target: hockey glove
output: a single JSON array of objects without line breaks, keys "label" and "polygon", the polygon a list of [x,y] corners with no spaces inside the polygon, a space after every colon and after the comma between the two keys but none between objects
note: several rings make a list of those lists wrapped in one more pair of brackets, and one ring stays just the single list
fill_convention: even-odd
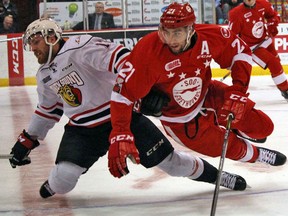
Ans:
[{"label": "hockey glove", "polygon": [[133,163],[139,164],[140,162],[139,154],[134,142],[134,136],[130,133],[127,134],[120,134],[116,135],[111,134],[110,137],[110,145],[108,155],[108,165],[110,173],[115,177],[120,178],[124,175],[127,175],[129,172],[126,161],[126,157],[130,158]]},{"label": "hockey glove", "polygon": [[234,117],[233,123],[236,123],[243,119],[245,111],[246,111],[246,105],[248,98],[249,94],[248,93],[244,93],[240,91],[234,90],[229,90],[225,92],[224,97],[224,102],[220,112],[219,120],[225,122],[226,122],[228,117],[229,113],[231,113],[235,116]]},{"label": "hockey glove", "polygon": [[152,89],[151,89],[149,93],[142,99],[141,103],[140,112],[145,115],[159,117],[162,115],[162,108],[166,106],[167,106],[170,101],[170,98],[164,93],[158,90]]},{"label": "hockey glove", "polygon": [[38,140],[33,140],[28,133],[24,130],[23,131],[19,136],[16,143],[15,143],[10,154],[13,154],[12,158],[10,159],[9,160],[12,167],[12,168],[16,168],[16,166],[20,166],[32,163],[29,157],[27,157],[32,149],[36,148],[40,143],[39,144]]},{"label": "hockey glove", "polygon": [[278,34],[278,30],[277,25],[278,27],[279,20],[275,18],[270,18],[272,19],[268,19],[267,22],[267,29],[269,36],[274,37]]}]

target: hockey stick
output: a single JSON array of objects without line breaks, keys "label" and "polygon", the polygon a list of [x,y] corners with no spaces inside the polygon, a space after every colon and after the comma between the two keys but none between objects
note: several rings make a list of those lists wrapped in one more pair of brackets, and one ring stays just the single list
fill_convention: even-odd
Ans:
[{"label": "hockey stick", "polygon": [[238,138],[239,136],[239,138],[247,140],[253,142],[258,143],[262,143],[266,142],[267,138],[266,137],[261,139],[258,139],[245,136],[241,134],[238,130],[234,129],[234,131],[232,128],[233,133],[237,135]]},{"label": "hockey stick", "polygon": [[[0,154],[0,159],[11,159],[13,156],[13,154]],[[29,157],[25,157],[23,160],[29,159]]]},{"label": "hockey stick", "polygon": [[223,76],[220,80],[222,83],[229,75],[230,77],[231,72],[230,70],[228,73]]},{"label": "hockey stick", "polygon": [[266,36],[264,40],[258,44],[252,49],[252,53],[257,49],[266,41],[271,37]]},{"label": "hockey stick", "polygon": [[229,136],[232,120],[233,122],[234,116],[231,112],[228,116],[227,125],[226,123],[226,128],[224,136],[224,140],[223,145],[222,152],[219,165],[217,178],[216,182],[215,187],[213,198],[212,206],[211,208],[211,212],[210,216],[214,216],[215,215],[218,198],[220,183],[221,180],[224,163],[224,158],[225,160]]},{"label": "hockey stick", "polygon": [[[257,49],[266,41],[271,37],[266,37],[263,41],[258,44],[252,49],[252,53]],[[229,72],[223,76],[220,80],[222,82],[229,76],[231,75],[231,71],[227,71]]]}]

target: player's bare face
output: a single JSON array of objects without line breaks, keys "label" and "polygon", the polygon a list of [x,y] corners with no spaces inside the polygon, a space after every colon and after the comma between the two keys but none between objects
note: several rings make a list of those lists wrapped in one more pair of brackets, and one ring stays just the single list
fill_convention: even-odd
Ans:
[{"label": "player's bare face", "polygon": [[187,29],[186,27],[181,27],[173,29],[163,28],[161,29],[161,33],[164,41],[169,47],[170,50],[175,54],[181,53],[183,50],[186,44],[187,34],[188,34]]},{"label": "player's bare face", "polygon": [[38,60],[39,65],[40,64],[43,64],[47,62],[48,60],[49,50],[49,46],[46,44],[44,39],[41,34],[36,34],[32,36],[31,37],[29,40],[29,44],[32,52],[33,50],[34,54]]},{"label": "player's bare face", "polygon": [[254,5],[256,1],[257,0],[244,0],[244,3],[249,6],[251,7],[254,6]]}]

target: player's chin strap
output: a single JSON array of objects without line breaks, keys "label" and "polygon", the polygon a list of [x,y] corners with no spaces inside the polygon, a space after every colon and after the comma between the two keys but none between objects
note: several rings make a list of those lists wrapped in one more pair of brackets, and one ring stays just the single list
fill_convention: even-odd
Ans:
[{"label": "player's chin strap", "polygon": [[61,38],[57,37],[57,40],[53,43],[48,42],[48,39],[47,38],[51,36],[46,36],[45,38],[45,42],[48,46],[49,44],[49,53],[47,63],[49,64],[51,60],[52,56],[52,54],[53,50],[52,50],[54,45],[57,44],[60,39]]},{"label": "player's chin strap", "polygon": [[191,43],[191,39],[195,32],[195,28],[194,30],[193,26],[188,26],[188,31],[186,40],[186,44],[183,49],[182,52],[186,50],[187,48],[188,50],[188,46],[189,47]]},{"label": "player's chin strap", "polygon": [[49,53],[47,63],[49,64],[51,60],[52,55],[52,51],[53,45],[50,44],[49,47]]}]

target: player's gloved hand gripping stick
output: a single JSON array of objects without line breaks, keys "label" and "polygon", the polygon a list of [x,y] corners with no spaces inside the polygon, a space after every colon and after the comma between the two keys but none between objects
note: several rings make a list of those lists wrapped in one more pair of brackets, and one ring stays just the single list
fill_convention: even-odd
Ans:
[{"label": "player's gloved hand gripping stick", "polygon": [[249,94],[250,93],[243,93],[240,89],[240,87],[238,90],[237,86],[229,86],[226,90],[224,96],[224,102],[222,107],[219,113],[219,121],[225,122],[228,118],[229,114],[233,114],[233,123],[236,123],[242,120],[244,116],[246,110],[246,106]]}]

